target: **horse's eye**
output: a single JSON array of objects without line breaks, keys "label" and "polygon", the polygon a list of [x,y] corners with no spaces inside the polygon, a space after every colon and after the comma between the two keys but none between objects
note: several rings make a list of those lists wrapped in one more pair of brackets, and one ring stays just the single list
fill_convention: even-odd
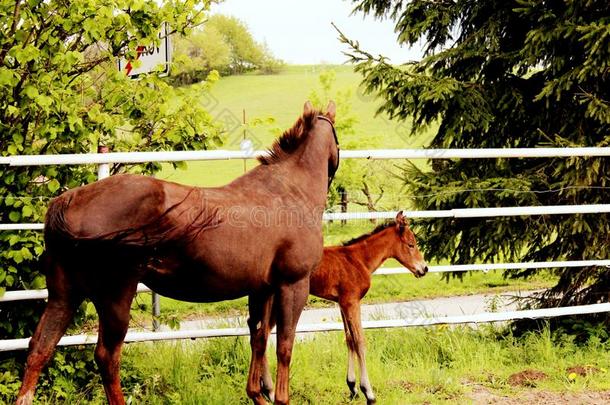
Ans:
[{"label": "horse's eye", "polygon": [[408,247],[412,249],[413,248],[416,246],[413,244],[408,244]]}]

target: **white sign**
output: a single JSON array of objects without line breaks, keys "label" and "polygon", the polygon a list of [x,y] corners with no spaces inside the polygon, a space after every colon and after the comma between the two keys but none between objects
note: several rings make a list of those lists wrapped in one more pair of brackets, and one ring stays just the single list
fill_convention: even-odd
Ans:
[{"label": "white sign", "polygon": [[171,43],[169,38],[167,25],[165,23],[159,35],[160,41],[159,45],[152,44],[145,46],[137,46],[137,53],[138,67],[135,67],[133,61],[129,61],[123,58],[119,59],[118,66],[119,70],[125,72],[128,77],[137,78],[138,75],[148,73],[159,68],[160,64],[164,67],[159,76],[167,76],[169,73],[171,58]]}]

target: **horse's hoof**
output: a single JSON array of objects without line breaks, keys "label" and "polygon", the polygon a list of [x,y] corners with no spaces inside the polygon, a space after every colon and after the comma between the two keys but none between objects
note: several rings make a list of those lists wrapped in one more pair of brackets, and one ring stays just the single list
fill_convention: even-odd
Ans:
[{"label": "horse's hoof", "polygon": [[263,390],[262,394],[265,399],[270,403],[274,403],[275,401],[275,396],[274,391],[267,391]]},{"label": "horse's hoof", "polygon": [[350,398],[353,399],[358,393],[355,387],[356,387],[356,381],[354,381],[346,380],[346,382],[350,391]]},{"label": "horse's hoof", "polygon": [[371,405],[376,403],[376,398],[372,390],[367,389],[367,387],[363,385],[360,386],[360,387],[367,400],[367,405]]},{"label": "horse's hoof", "polygon": [[263,379],[261,377],[261,393],[265,399],[271,403],[274,403],[275,395],[273,387],[268,387],[265,383]]}]

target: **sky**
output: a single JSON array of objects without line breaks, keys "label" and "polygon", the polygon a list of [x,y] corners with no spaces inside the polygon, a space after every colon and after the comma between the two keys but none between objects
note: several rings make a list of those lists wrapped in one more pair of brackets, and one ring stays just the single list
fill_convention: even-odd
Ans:
[{"label": "sky", "polygon": [[390,58],[393,63],[400,63],[421,58],[421,51],[417,45],[411,49],[399,47],[396,42],[396,36],[393,31],[394,25],[390,20],[380,21],[371,16],[365,16],[360,13],[351,15],[355,3],[348,0],[227,0],[212,8],[212,13],[219,13],[236,17],[245,22],[256,40],[267,44],[273,55],[290,64],[312,64],[325,63],[338,64],[346,62],[347,57],[341,53],[350,49],[339,41],[337,33],[331,25],[333,21],[348,38],[359,41],[362,49],[374,55],[380,54]]}]

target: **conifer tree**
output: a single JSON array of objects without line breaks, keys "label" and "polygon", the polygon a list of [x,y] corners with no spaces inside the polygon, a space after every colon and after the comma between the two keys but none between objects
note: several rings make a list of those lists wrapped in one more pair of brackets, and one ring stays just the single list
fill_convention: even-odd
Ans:
[{"label": "conifer tree", "polygon": [[[364,87],[382,100],[379,110],[396,119],[412,121],[412,134],[432,128],[435,134],[430,146],[434,148],[494,148],[606,146],[610,143],[610,8],[607,1],[471,0],[357,0],[355,10],[390,20],[394,24],[398,43],[406,45],[425,43],[425,56],[419,61],[396,67],[360,48],[358,43],[342,37],[351,47],[349,54],[363,78]],[[419,195],[413,202],[416,209],[427,210],[459,208],[609,203],[610,199],[610,158],[548,158],[544,159],[473,159],[433,160],[431,171],[420,171],[408,163],[404,168],[404,181],[410,194]],[[608,214],[503,217],[484,219],[434,219],[418,221],[419,233],[429,259],[448,260],[452,263],[610,259],[610,223]],[[610,269],[601,267],[555,269],[558,283],[543,294],[545,305],[565,305],[608,301],[610,290]],[[533,270],[521,270],[510,273],[515,277],[529,276]]]}]

